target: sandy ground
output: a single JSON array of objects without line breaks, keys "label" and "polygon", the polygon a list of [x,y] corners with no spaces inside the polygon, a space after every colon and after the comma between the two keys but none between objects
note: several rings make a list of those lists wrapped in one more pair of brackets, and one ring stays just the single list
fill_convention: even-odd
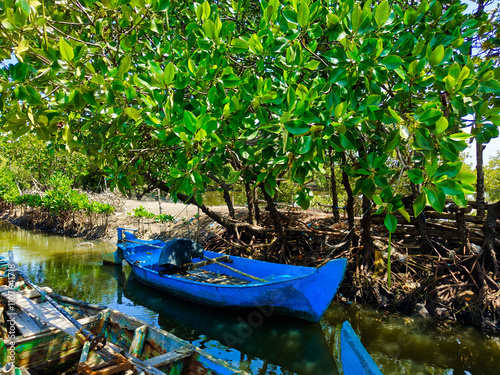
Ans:
[{"label": "sandy ground", "polygon": [[[220,228],[220,226],[200,211],[196,206],[179,203],[173,203],[153,201],[124,200],[121,206],[110,219],[106,238],[115,239],[116,235],[116,228],[120,227],[133,228],[138,229],[140,237],[145,239],[152,238],[164,239],[178,237],[190,238],[202,242]],[[134,209],[142,207],[147,211],[156,214],[166,214],[171,215],[175,218],[173,223],[160,224],[153,219],[143,218],[138,218],[134,216]],[[227,214],[227,206],[211,206],[212,210],[223,214]],[[242,207],[238,209],[244,210],[246,208]]]}]

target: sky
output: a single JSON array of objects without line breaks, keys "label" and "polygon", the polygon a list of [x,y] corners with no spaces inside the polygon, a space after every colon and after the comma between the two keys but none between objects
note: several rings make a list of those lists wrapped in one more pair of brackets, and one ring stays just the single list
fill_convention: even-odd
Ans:
[{"label": "sky", "polygon": [[[498,137],[493,139],[487,144],[485,149],[483,152],[483,161],[485,165],[491,158],[495,157],[500,150],[500,137]],[[469,151],[469,158],[466,159],[466,162],[475,166],[476,164],[476,157],[475,142],[469,148],[468,153]]]}]

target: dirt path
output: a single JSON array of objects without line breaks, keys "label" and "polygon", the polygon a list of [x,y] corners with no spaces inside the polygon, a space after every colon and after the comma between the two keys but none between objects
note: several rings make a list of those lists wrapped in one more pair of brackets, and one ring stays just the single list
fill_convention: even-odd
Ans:
[{"label": "dirt path", "polygon": [[[139,234],[143,239],[153,238],[164,239],[176,237],[190,238],[202,242],[208,237],[212,235],[220,226],[205,215],[196,206],[179,203],[175,203],[152,201],[124,200],[123,203],[110,219],[106,238],[112,240],[116,240],[116,228],[120,227],[135,228],[139,230]],[[142,206],[146,211],[156,214],[154,215],[163,214],[171,215],[175,218],[173,223],[161,224],[152,219],[145,218],[141,219],[134,216],[134,210]],[[210,209],[219,213],[225,214],[229,213],[226,206],[214,206]],[[246,207],[239,207],[238,211],[244,211]]]}]

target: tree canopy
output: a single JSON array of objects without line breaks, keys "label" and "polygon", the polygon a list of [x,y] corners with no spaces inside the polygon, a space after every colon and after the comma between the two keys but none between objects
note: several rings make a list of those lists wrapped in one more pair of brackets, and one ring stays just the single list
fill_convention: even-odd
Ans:
[{"label": "tree canopy", "polygon": [[[75,0],[51,1],[3,0],[0,4],[0,58],[7,58],[13,51],[20,62],[0,70],[1,126],[16,136],[32,131],[42,139],[60,139],[69,150],[83,152],[96,160],[118,188],[128,188],[132,178],[149,179],[175,197],[202,205],[202,194],[208,186],[244,181],[249,188],[259,187],[270,203],[276,193],[279,178],[289,171],[292,180],[302,186],[295,197],[298,204],[307,209],[312,195],[307,185],[313,171],[323,172],[333,158],[356,183],[354,192],[373,200],[386,215],[386,227],[392,232],[396,227],[395,211],[407,216],[401,198],[406,184],[422,186],[413,206],[415,217],[429,204],[440,212],[448,195],[459,205],[466,204],[466,195],[474,192],[475,175],[462,171],[459,154],[472,136],[484,143],[497,136],[500,123],[500,69],[492,53],[486,58],[471,55],[472,44],[483,34],[492,42],[484,48],[497,44],[488,14],[466,15],[460,2],[421,1],[415,7],[407,3],[312,0],[268,1],[228,0],[213,2],[161,0]],[[464,131],[474,123],[472,134]]]}]

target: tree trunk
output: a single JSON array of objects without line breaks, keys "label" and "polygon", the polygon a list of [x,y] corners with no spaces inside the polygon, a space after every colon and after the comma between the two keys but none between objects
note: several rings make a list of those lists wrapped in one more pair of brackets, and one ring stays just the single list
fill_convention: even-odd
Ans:
[{"label": "tree trunk", "polygon": [[230,194],[228,184],[227,186],[224,182],[220,182],[222,183],[220,184],[223,190],[223,196],[225,201],[228,208],[229,213],[229,217],[233,219],[235,218],[235,211],[231,196]]},{"label": "tree trunk", "polygon": [[[347,195],[346,209],[348,218],[348,226],[349,232],[348,239],[351,245],[358,246],[358,238],[354,231],[355,220],[354,222],[354,197],[348,176],[343,167],[342,172],[342,183],[344,187],[345,191]],[[344,168],[347,164],[345,153],[342,153],[342,164]]]},{"label": "tree trunk", "polygon": [[330,150],[330,167],[331,179],[330,177],[331,185],[332,207],[332,211],[335,223],[340,221],[339,208],[338,194],[337,189],[337,182],[335,172],[335,164],[333,160],[334,151],[331,147]]},{"label": "tree trunk", "polygon": [[456,216],[456,222],[460,239],[462,246],[463,254],[471,254],[471,245],[469,235],[469,231],[466,225],[465,216],[465,209],[459,206]]},{"label": "tree trunk", "polygon": [[279,237],[282,237],[284,233],[283,226],[283,222],[282,217],[276,207],[276,205],[273,199],[267,192],[265,189],[263,184],[259,184],[260,188],[266,201],[268,209],[269,209],[271,220],[276,231]]},{"label": "tree trunk", "polygon": [[229,217],[233,219],[235,218],[235,212],[234,207],[229,190],[229,186],[222,181],[220,181],[213,173],[209,173],[209,177],[218,184],[220,185],[223,191],[223,197],[226,204],[228,208],[229,213]]},{"label": "tree trunk", "polygon": [[250,224],[257,225],[260,218],[259,206],[256,197],[256,193],[255,188],[253,188],[249,182],[245,182],[245,190],[247,201],[248,211],[248,215],[247,220]]},{"label": "tree trunk", "polygon": [[361,221],[362,236],[361,237],[361,244],[363,247],[363,255],[361,265],[361,270],[366,274],[364,271],[367,270],[371,262],[370,260],[374,259],[374,252],[373,239],[371,235],[371,206],[372,208],[371,200],[364,195],[363,196],[363,200],[362,207],[363,215]]},{"label": "tree trunk", "polygon": [[484,181],[483,158],[483,152],[484,148],[483,144],[476,140],[476,169],[477,173],[476,192],[477,216],[482,219],[484,219],[485,213],[484,186]]},{"label": "tree trunk", "polygon": [[494,272],[497,277],[499,273],[499,269],[495,249],[495,240],[497,236],[496,225],[498,218],[500,218],[500,201],[496,202],[496,203],[488,205],[488,212],[485,224],[484,225],[484,233],[483,252],[483,256],[486,254],[490,255],[492,262]]},{"label": "tree trunk", "polygon": [[159,207],[159,212],[160,216],[162,215],[161,198],[161,193],[160,189],[157,188],[157,200]]},{"label": "tree trunk", "polygon": [[[431,247],[431,243],[429,238],[429,234],[425,219],[424,212],[421,212],[416,219],[417,221],[417,229],[420,234],[421,238],[420,244],[422,252],[426,253]],[[409,183],[411,184],[412,194],[413,201],[420,195],[420,190],[418,186],[413,183]]]},{"label": "tree trunk", "polygon": [[264,187],[264,184],[260,183],[259,186],[267,203],[267,207],[269,211],[271,220],[276,233],[277,234],[270,246],[266,250],[264,255],[264,259],[268,260],[268,256],[272,254],[278,256],[279,262],[283,263],[286,262],[285,256],[287,244],[287,237],[284,230],[284,221],[282,216],[277,209],[274,199],[267,192]]}]

